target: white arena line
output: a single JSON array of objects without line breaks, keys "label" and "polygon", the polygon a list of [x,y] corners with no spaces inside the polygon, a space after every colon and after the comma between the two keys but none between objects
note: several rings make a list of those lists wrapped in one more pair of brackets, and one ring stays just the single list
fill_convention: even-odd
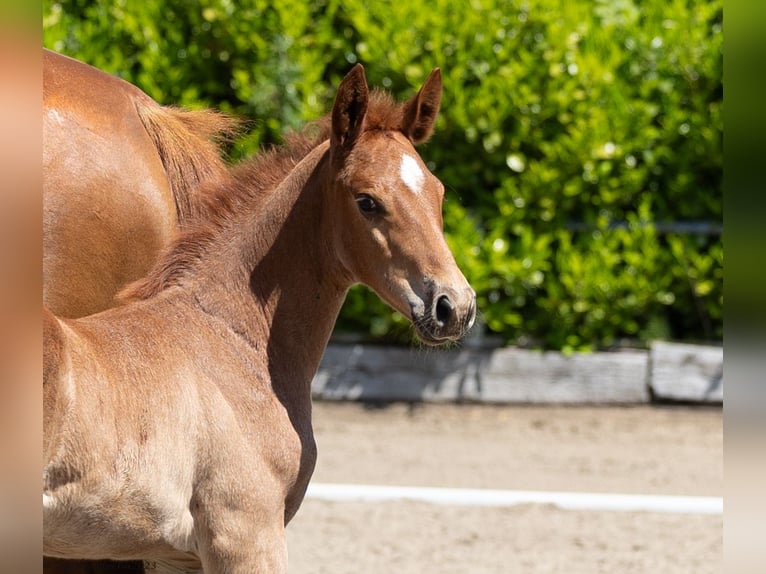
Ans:
[{"label": "white arena line", "polygon": [[684,514],[723,514],[723,498],[719,497],[614,494],[481,489],[344,484],[310,483],[307,493],[308,498],[333,501],[354,501],[373,502],[409,500],[448,505],[505,507],[523,504],[551,504],[563,509],[595,511],[637,511]]}]

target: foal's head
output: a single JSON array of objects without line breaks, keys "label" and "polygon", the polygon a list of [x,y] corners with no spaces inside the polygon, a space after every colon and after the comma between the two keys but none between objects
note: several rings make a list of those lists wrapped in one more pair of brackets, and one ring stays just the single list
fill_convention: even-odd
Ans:
[{"label": "foal's head", "polygon": [[394,308],[412,321],[420,338],[426,343],[435,344],[458,339],[470,329],[475,317],[475,294],[459,269],[444,239],[442,228],[443,185],[427,168],[413,146],[430,138],[439,107],[441,95],[441,75],[438,69],[433,71],[418,94],[403,104],[397,105],[381,94],[369,94],[363,68],[358,64],[341,83],[332,112],[331,143],[330,151],[333,179],[332,209],[337,222],[334,229],[334,246],[342,264],[354,280],[366,284]]}]

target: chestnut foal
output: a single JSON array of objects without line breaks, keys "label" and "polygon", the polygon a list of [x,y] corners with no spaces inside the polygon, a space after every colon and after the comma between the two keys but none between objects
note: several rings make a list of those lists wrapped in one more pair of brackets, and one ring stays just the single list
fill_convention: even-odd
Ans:
[{"label": "chestnut foal", "polygon": [[437,344],[462,338],[475,318],[475,295],[457,266],[442,234],[443,185],[431,174],[413,147],[430,136],[440,103],[442,78],[436,69],[416,96],[401,105],[379,92],[369,93],[362,66],[356,66],[341,83],[329,121],[318,124],[316,136],[293,136],[286,145],[243,164],[206,190],[210,202],[207,216],[184,232],[147,277],[127,289],[128,304],[79,320],[65,320],[44,312],[44,554],[57,557],[155,560],[171,568],[218,573],[286,573],[285,526],[301,505],[317,454],[312,432],[310,386],[349,286],[362,282],[411,321],[423,342]]}]

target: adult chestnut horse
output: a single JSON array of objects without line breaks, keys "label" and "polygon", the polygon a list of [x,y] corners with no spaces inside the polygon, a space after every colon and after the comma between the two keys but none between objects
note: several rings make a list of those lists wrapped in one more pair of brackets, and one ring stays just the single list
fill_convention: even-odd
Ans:
[{"label": "adult chestnut horse", "polygon": [[201,181],[219,176],[226,169],[214,139],[232,134],[237,126],[232,120],[211,111],[190,112],[161,106],[133,85],[73,59],[43,50],[43,91],[44,303],[54,312],[65,317],[81,317],[114,306],[116,293],[127,284],[145,275],[182,224],[197,211],[197,189]]},{"label": "adult chestnut horse", "polygon": [[202,568],[205,573],[286,573],[285,527],[300,505],[315,465],[316,451],[312,431],[310,386],[348,288],[361,281],[411,321],[420,339],[433,345],[462,338],[475,318],[475,295],[457,266],[442,234],[443,186],[429,171],[413,147],[430,136],[440,103],[442,78],[436,69],[415,97],[400,105],[381,92],[369,93],[362,66],[356,66],[341,83],[330,118],[275,149],[232,169],[224,180],[205,184],[209,213],[185,231],[147,276],[126,290],[127,304],[82,319],[66,320],[44,313],[44,554],[76,558],[149,559],[169,566]]}]

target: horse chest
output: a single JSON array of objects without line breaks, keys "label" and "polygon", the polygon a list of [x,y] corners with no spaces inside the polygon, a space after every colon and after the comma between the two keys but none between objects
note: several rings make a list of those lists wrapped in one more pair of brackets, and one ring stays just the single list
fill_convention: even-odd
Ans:
[{"label": "horse chest", "polygon": [[225,492],[235,499],[251,500],[259,505],[279,505],[284,507],[286,515],[292,516],[300,503],[315,465],[316,451],[310,416],[310,403],[300,404],[280,398],[271,389],[271,385],[254,383],[247,396],[232,396],[224,388],[215,394],[217,399],[206,401],[207,418],[216,422],[208,427],[205,449],[208,454],[201,459],[205,468],[200,469],[202,475],[211,477],[211,483],[203,485],[207,494]]}]

